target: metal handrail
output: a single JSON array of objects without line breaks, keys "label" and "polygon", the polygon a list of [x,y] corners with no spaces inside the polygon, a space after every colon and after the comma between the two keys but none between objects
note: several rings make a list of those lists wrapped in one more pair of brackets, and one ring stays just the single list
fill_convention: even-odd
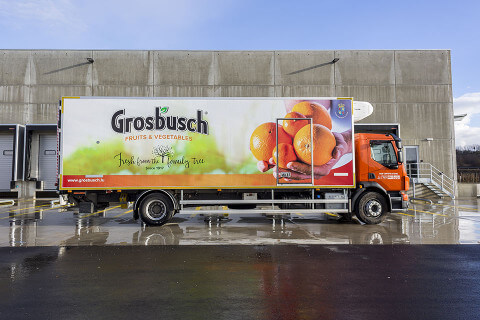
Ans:
[{"label": "metal handrail", "polygon": [[455,190],[455,180],[449,177],[435,167],[429,163],[425,163],[407,163],[407,174],[414,183],[419,182],[427,182],[435,184],[441,191],[445,193],[454,198]]}]

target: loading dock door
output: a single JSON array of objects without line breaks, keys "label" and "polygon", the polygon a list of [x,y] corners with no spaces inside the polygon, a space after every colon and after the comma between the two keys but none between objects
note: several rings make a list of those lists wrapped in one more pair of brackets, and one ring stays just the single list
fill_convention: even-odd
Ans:
[{"label": "loading dock door", "polygon": [[14,141],[14,135],[10,134],[1,134],[0,137],[0,190],[6,190],[11,191],[11,185],[13,166],[13,159],[14,153],[13,149]]},{"label": "loading dock door", "polygon": [[57,155],[56,151],[57,147],[57,138],[56,134],[41,134],[39,137],[39,167],[39,180],[44,182],[43,190],[55,190],[56,188],[55,184],[57,179],[56,175]]}]

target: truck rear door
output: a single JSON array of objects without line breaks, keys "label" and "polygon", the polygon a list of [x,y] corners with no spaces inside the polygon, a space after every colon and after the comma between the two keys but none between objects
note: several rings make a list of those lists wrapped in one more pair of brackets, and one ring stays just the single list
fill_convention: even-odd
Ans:
[{"label": "truck rear door", "polygon": [[[292,172],[289,170],[281,167],[277,165],[276,184],[278,186],[284,185],[307,186],[314,186],[314,175],[313,152],[311,156],[310,172],[309,174],[305,174],[305,178],[300,180],[292,178]],[[299,120],[307,120],[310,125],[310,141],[313,141],[313,130],[311,125],[313,120],[312,118],[277,118],[276,121],[277,127],[281,126],[284,120],[288,120],[292,121]],[[279,146],[278,129],[276,135],[276,147],[274,151],[275,155],[272,156],[276,159],[282,160],[282,156],[279,152]],[[315,147],[312,143],[311,148],[312,152]]]}]

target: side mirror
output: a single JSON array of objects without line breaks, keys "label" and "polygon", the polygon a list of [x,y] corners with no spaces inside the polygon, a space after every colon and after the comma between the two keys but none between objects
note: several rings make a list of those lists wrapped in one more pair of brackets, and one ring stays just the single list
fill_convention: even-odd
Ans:
[{"label": "side mirror", "polygon": [[402,149],[398,149],[398,163],[403,163],[403,154]]}]

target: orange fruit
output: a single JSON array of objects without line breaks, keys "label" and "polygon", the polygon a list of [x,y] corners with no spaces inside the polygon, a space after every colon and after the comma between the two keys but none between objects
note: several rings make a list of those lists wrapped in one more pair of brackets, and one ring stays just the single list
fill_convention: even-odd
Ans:
[{"label": "orange fruit", "polygon": [[273,157],[275,163],[281,168],[286,168],[287,164],[290,162],[296,161],[297,157],[295,153],[293,145],[285,143],[279,143],[278,148],[278,157],[279,161],[277,161],[277,148],[275,147],[272,153],[272,157]]},{"label": "orange fruit", "polygon": [[[292,137],[294,137],[297,132],[304,126],[309,124],[309,120],[283,120],[283,127],[286,132]],[[286,115],[285,114],[285,118],[306,118],[304,115],[298,112],[291,112]]]},{"label": "orange fruit", "polygon": [[318,103],[306,101],[298,103],[292,108],[292,112],[297,112],[303,114],[307,118],[312,118],[313,124],[320,124],[326,127],[330,130],[332,129],[332,121],[328,111],[324,106]]},{"label": "orange fruit", "polygon": [[313,124],[313,145],[311,139],[311,125],[305,126],[298,131],[294,139],[294,148],[297,155],[300,160],[308,164],[312,164],[312,148],[313,150],[313,164],[316,166],[326,164],[332,157],[332,152],[336,145],[336,140],[334,136],[328,128],[319,124]]},{"label": "orange fruit", "polygon": [[282,126],[276,124],[272,122],[268,122],[262,124],[255,129],[251,136],[250,141],[250,150],[257,160],[268,161],[272,156],[273,149],[276,147],[276,131],[278,127],[278,144],[283,143],[292,144],[292,138],[283,130]]}]

